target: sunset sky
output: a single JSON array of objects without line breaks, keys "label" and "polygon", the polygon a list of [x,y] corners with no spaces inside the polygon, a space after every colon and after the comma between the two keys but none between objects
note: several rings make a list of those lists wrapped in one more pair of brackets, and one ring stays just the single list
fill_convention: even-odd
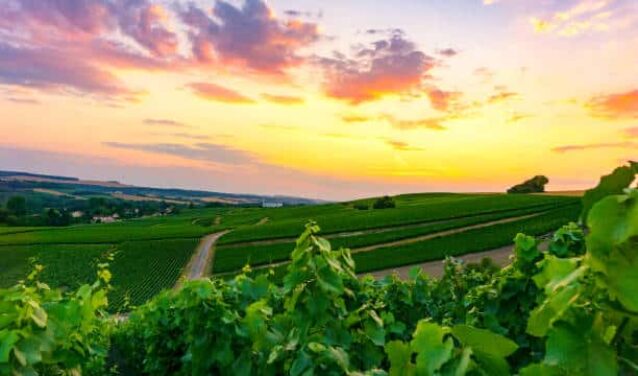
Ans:
[{"label": "sunset sky", "polygon": [[60,174],[143,185],[266,194],[283,194],[332,199],[422,191],[500,191],[538,173],[548,175],[552,190],[588,188],[602,174],[627,160],[638,159],[638,0],[289,0],[285,1],[51,0],[0,0],[0,169]]}]

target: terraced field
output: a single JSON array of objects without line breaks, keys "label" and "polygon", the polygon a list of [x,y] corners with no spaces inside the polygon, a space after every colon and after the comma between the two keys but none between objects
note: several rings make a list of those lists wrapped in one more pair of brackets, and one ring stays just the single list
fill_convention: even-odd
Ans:
[{"label": "terraced field", "polygon": [[371,271],[489,249],[509,244],[516,233],[522,231],[532,234],[543,234],[576,217],[579,209],[579,199],[571,197],[527,195],[420,194],[395,197],[397,208],[378,210],[357,210],[355,204],[370,204],[371,200],[312,206],[273,208],[221,208],[185,210],[180,215],[146,218],[109,224],[82,225],[65,228],[32,228],[0,227],[0,287],[11,285],[28,274],[32,257],[45,266],[41,278],[50,285],[73,287],[93,280],[97,262],[111,252],[116,256],[110,268],[114,276],[111,297],[115,308],[141,304],[161,290],[174,286],[193,253],[199,239],[205,235],[226,230],[231,230],[219,240],[214,259],[213,274],[234,274],[246,264],[259,268],[286,263],[296,238],[310,219],[316,221],[335,247],[353,248],[359,271]]}]

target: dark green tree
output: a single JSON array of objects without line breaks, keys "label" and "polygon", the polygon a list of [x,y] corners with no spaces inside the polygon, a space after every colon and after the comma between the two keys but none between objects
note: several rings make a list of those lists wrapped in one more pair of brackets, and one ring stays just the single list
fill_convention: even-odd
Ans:
[{"label": "dark green tree", "polygon": [[547,177],[542,175],[538,175],[520,184],[514,186],[508,189],[506,193],[537,193],[545,191],[545,185],[550,181]]},{"label": "dark green tree", "polygon": [[6,223],[8,218],[9,214],[8,210],[2,207],[0,207],[0,223]]},{"label": "dark green tree", "polygon": [[15,216],[20,217],[25,216],[27,211],[26,199],[21,196],[12,196],[8,201],[6,205],[7,209],[9,213]]},{"label": "dark green tree", "polygon": [[373,204],[373,208],[376,209],[383,209],[393,208],[397,207],[393,199],[389,196],[384,196],[375,200]]}]

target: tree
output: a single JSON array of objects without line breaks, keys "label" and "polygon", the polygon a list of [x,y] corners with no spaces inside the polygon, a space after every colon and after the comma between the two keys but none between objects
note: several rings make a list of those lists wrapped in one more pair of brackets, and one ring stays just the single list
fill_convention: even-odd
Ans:
[{"label": "tree", "polygon": [[384,197],[377,198],[373,204],[373,209],[382,209],[395,208],[396,206],[395,202],[394,201],[391,197],[387,196],[382,196]]},{"label": "tree", "polygon": [[538,175],[520,184],[514,186],[508,189],[506,193],[512,193],[516,194],[521,193],[533,193],[544,192],[545,190],[544,186],[550,181],[546,176]]},{"label": "tree", "polygon": [[6,206],[8,211],[12,214],[18,217],[25,216],[27,211],[26,203],[26,199],[21,196],[12,196],[8,201]]},{"label": "tree", "polygon": [[45,211],[45,216],[46,224],[52,226],[66,226],[70,224],[72,219],[70,213],[66,210],[61,211],[56,209],[50,208]]}]

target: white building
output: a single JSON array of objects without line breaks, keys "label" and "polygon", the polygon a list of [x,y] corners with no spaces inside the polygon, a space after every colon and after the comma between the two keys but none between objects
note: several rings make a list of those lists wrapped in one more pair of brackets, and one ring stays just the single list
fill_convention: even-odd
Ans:
[{"label": "white building", "polygon": [[278,208],[283,207],[283,203],[281,202],[270,202],[262,201],[262,207],[265,208]]}]

